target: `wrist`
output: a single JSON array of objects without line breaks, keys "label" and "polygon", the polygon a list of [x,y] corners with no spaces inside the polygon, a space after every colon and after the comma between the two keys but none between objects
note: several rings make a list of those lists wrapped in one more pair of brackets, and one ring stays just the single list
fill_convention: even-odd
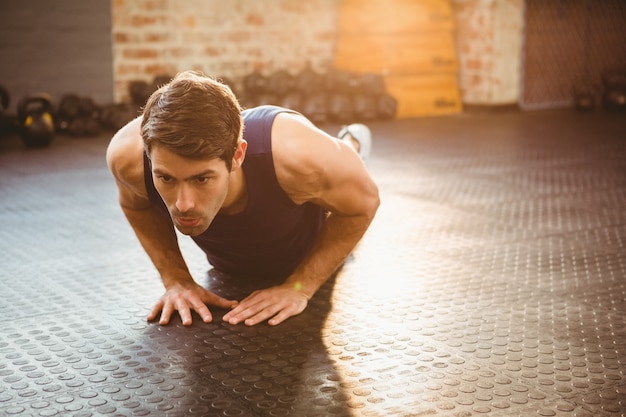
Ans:
[{"label": "wrist", "polygon": [[303,295],[307,300],[311,299],[315,292],[315,290],[313,289],[307,288],[307,286],[300,280],[289,280],[284,284],[287,286],[291,289]]},{"label": "wrist", "polygon": [[187,276],[179,274],[173,275],[162,275],[161,278],[164,286],[166,290],[178,287],[179,288],[186,288],[196,284],[194,280],[191,276]]}]

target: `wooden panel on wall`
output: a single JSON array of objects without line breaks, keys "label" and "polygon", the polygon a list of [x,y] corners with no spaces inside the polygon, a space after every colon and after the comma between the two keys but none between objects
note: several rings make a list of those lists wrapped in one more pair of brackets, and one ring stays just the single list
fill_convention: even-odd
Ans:
[{"label": "wooden panel on wall", "polygon": [[335,66],[340,69],[352,71],[360,73],[365,72],[372,72],[382,74],[387,71],[387,56],[386,35],[361,34],[357,35],[349,34],[351,35],[341,35],[336,47],[335,56]]},{"label": "wooden panel on wall", "polygon": [[335,57],[335,66],[340,69],[361,73],[371,72],[384,75],[389,92],[398,100],[398,117],[410,117],[453,113],[461,111],[457,79],[458,65],[454,34],[454,14],[449,0],[391,0],[383,2],[378,0],[344,0],[340,10],[338,36]]},{"label": "wooden panel on wall", "polygon": [[370,33],[396,33],[422,31],[427,32],[434,30],[454,30],[454,15],[450,2],[446,0],[389,0],[385,1],[377,0],[343,0],[339,20],[339,31],[345,33],[362,33],[366,31]]},{"label": "wooden panel on wall", "polygon": [[455,73],[448,74],[435,74],[386,76],[386,88],[398,101],[398,118],[406,118],[418,116],[428,116],[454,114],[462,111],[462,105],[457,83],[457,77]]},{"label": "wooden panel on wall", "polygon": [[412,74],[426,72],[458,72],[458,63],[453,34],[449,31],[434,31],[429,33],[375,34],[353,35],[343,35],[336,51],[336,66],[347,70],[359,72],[370,72],[390,74]]}]

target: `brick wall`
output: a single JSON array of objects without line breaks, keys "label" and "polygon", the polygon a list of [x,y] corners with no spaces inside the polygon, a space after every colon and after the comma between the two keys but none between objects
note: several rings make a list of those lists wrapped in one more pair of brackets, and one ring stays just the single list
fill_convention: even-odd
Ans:
[{"label": "brick wall", "polygon": [[[320,70],[332,65],[337,38],[337,24],[340,2],[336,0],[230,0],[112,0],[113,32],[113,70],[116,100],[126,100],[128,81],[136,79],[151,80],[155,75],[176,73],[188,69],[200,70],[213,75],[237,79],[257,68],[267,74],[281,67],[297,73],[308,62]],[[517,103],[520,89],[520,65],[523,19],[523,0],[452,0],[457,24],[457,47],[459,62],[459,83],[462,101],[467,104],[502,104]]]},{"label": "brick wall", "polygon": [[[150,80],[156,75],[166,73],[172,75],[181,70],[195,69],[216,75],[238,78],[256,68],[268,73],[282,67],[297,73],[308,61],[318,70],[333,63],[336,48],[340,0],[98,0],[88,1],[80,0],[0,0],[0,83],[9,88],[14,102],[23,94],[46,90],[56,99],[69,92],[90,96],[100,103],[126,100],[128,81],[136,79]],[[457,24],[457,48],[459,56],[459,82],[463,102],[469,104],[491,104],[517,102],[519,86],[523,0],[452,0]]]},{"label": "brick wall", "polygon": [[521,55],[523,29],[523,0],[453,0],[457,23],[457,48],[460,66],[459,81],[463,102],[467,104],[494,105],[518,103],[520,93]]},{"label": "brick wall", "polygon": [[286,69],[295,73],[301,70],[307,63],[320,70],[332,64],[334,53],[338,8],[337,0],[184,0],[112,0],[113,69],[116,101],[127,99],[127,82],[137,79],[151,81],[154,76],[164,74],[173,75],[180,71],[191,69],[222,77],[237,79],[257,68],[267,74],[277,69]]}]

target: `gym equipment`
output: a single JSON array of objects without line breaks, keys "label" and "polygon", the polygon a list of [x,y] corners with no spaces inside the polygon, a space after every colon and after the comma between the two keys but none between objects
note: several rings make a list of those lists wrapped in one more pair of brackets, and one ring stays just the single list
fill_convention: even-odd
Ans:
[{"label": "gym equipment", "polygon": [[354,115],[353,100],[348,94],[338,93],[331,96],[328,101],[328,114],[330,119],[338,123],[346,124],[354,121]]},{"label": "gym equipment", "polygon": [[296,90],[306,94],[313,94],[324,90],[325,83],[323,75],[318,73],[312,69],[309,65],[302,70],[294,79],[294,87]]},{"label": "gym equipment", "polygon": [[97,112],[99,111],[98,107],[94,101],[91,97],[80,97],[79,104],[79,109],[80,115],[87,117],[92,117],[97,116]]},{"label": "gym equipment", "polygon": [[395,98],[389,94],[386,93],[380,96],[379,96],[377,100],[378,118],[382,120],[391,120],[396,116],[397,112],[397,108],[398,104]]},{"label": "gym equipment", "polygon": [[[244,109],[266,104],[274,104],[300,112],[316,123],[322,123],[330,121],[341,123],[351,123],[357,120],[370,121],[382,118],[387,120],[395,117],[397,113],[397,100],[386,92],[385,81],[383,75],[372,73],[358,74],[352,71],[330,68],[323,74],[314,70],[309,63],[300,72],[294,75],[284,69],[278,69],[268,76],[264,76],[258,69],[242,78],[242,90],[238,93],[234,91]],[[229,81],[225,83],[231,85]]]},{"label": "gym equipment", "polygon": [[139,107],[123,103],[117,103],[113,104],[110,104],[103,106],[99,114],[99,120],[102,127],[115,131],[117,131],[140,114],[140,109]]},{"label": "gym equipment", "polygon": [[303,109],[303,98],[302,93],[295,91],[285,94],[279,101],[279,106],[296,111],[303,112],[302,107]]},{"label": "gym equipment", "polygon": [[358,76],[352,72],[349,71],[330,68],[324,76],[324,87],[326,91],[334,93],[341,93],[352,94],[358,89]]},{"label": "gym equipment", "polygon": [[61,99],[59,103],[58,112],[58,117],[61,119],[65,119],[72,120],[80,115],[81,109],[81,100],[79,96],[75,94],[64,94]]},{"label": "gym equipment", "polygon": [[372,73],[363,73],[359,81],[359,90],[365,94],[369,95],[376,96],[384,94],[386,89],[383,77],[381,75]]},{"label": "gym equipment", "polygon": [[273,94],[281,97],[291,92],[294,87],[294,77],[290,73],[285,70],[277,70],[270,75],[267,80],[267,90]]},{"label": "gym equipment", "polygon": [[152,92],[156,91],[159,88],[169,83],[172,79],[173,78],[169,75],[164,74],[162,75],[158,75],[153,78],[152,85]]},{"label": "gym equipment", "polygon": [[227,77],[218,77],[215,79],[221,83],[229,87],[231,90],[235,95],[235,96],[239,98],[240,94],[239,88],[238,87],[236,83],[231,79]]},{"label": "gym equipment", "polygon": [[18,102],[18,118],[21,128],[21,137],[25,145],[30,148],[39,148],[48,146],[51,142],[55,132],[53,118],[54,110],[50,96],[45,93],[40,93],[24,97]]},{"label": "gym equipment", "polygon": [[578,111],[585,112],[591,112],[595,110],[596,104],[596,89],[591,87],[585,86],[587,87],[579,87],[574,89],[574,96],[575,106]]},{"label": "gym equipment", "polygon": [[609,111],[626,111],[626,70],[611,70],[603,72],[602,76],[604,87],[604,92],[602,98],[604,108]]},{"label": "gym equipment", "polygon": [[626,88],[617,86],[612,87],[606,91],[603,97],[603,102],[606,109],[612,111],[622,111],[626,110]]},{"label": "gym equipment", "polygon": [[268,79],[258,70],[254,70],[254,71],[244,77],[243,84],[246,94],[254,96],[268,91],[267,87],[268,83]]},{"label": "gym equipment", "polygon": [[354,118],[359,121],[370,121],[374,120],[378,118],[378,108],[377,103],[376,96],[359,94],[353,98],[353,108]]},{"label": "gym equipment", "polygon": [[65,133],[75,137],[80,136],[95,136],[100,133],[100,125],[99,118],[100,109],[91,97],[81,97],[75,94],[64,94],[59,104],[56,120],[56,127],[58,132]]},{"label": "gym equipment", "polygon": [[320,93],[310,95],[304,99],[302,106],[302,113],[314,123],[317,124],[324,123],[328,121],[328,115],[327,96],[322,92],[318,92]]},{"label": "gym equipment", "polygon": [[69,93],[62,96],[58,106],[58,112],[55,121],[57,131],[63,133],[68,133],[68,128],[74,119],[80,115],[80,98],[78,95]]},{"label": "gym equipment", "polygon": [[0,85],[0,118],[3,116],[4,112],[8,107],[10,102],[10,95],[8,91],[4,86]]},{"label": "gym equipment", "polygon": [[80,116],[71,121],[66,128],[66,132],[70,135],[76,137],[90,137],[97,136],[100,132],[100,124],[99,119],[94,117],[88,116]]},{"label": "gym equipment", "polygon": [[129,95],[132,103],[139,106],[144,106],[152,93],[154,92],[153,85],[143,80],[134,80],[129,83],[128,88]]}]

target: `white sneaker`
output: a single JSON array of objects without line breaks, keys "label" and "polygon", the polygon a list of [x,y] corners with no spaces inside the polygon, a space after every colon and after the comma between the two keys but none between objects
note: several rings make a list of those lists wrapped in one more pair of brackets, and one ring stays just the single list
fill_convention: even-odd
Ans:
[{"label": "white sneaker", "polygon": [[371,131],[366,125],[357,123],[345,126],[341,129],[338,135],[338,138],[344,140],[350,140],[345,136],[348,135],[353,139],[357,141],[359,145],[358,153],[361,159],[367,164],[371,152],[372,140]]}]

